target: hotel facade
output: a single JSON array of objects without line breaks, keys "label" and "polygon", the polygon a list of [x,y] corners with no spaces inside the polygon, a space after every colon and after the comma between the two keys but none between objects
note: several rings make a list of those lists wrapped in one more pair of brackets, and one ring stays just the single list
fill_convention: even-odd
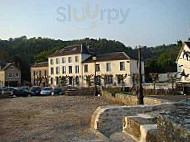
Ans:
[{"label": "hotel facade", "polygon": [[[48,73],[49,85],[56,86],[73,86],[86,87],[93,86],[95,83],[100,86],[132,86],[134,83],[134,74],[138,74],[138,70],[139,64],[138,60],[130,57],[124,52],[118,52],[103,54],[101,54],[94,56],[93,53],[90,53],[87,47],[81,44],[81,45],[68,46],[62,49],[57,51],[48,57]],[[141,62],[142,68],[143,80],[144,82],[144,62]]]}]

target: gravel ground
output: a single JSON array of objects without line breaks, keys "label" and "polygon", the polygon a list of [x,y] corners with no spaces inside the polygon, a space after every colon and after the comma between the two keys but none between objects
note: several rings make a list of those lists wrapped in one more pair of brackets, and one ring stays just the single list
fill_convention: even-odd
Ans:
[{"label": "gravel ground", "polygon": [[166,100],[172,102],[176,102],[184,100],[188,98],[189,100],[190,98],[190,96],[189,95],[185,96],[181,95],[166,95],[162,96],[163,95],[159,96],[150,96],[154,98]]},{"label": "gravel ground", "polygon": [[92,114],[97,107],[101,105],[117,105],[112,102],[98,97],[74,96],[56,96],[54,97],[32,97],[22,98],[4,99],[0,99],[0,142],[36,142],[40,141],[63,142],[69,142],[74,141],[78,142],[87,141],[99,141],[93,132],[89,130],[90,120]]}]

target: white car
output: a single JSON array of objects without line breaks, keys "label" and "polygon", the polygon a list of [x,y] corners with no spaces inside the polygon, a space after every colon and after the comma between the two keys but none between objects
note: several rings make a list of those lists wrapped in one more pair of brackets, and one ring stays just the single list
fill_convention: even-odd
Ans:
[{"label": "white car", "polygon": [[41,90],[40,95],[52,95],[52,93],[53,89],[50,87],[45,87]]}]

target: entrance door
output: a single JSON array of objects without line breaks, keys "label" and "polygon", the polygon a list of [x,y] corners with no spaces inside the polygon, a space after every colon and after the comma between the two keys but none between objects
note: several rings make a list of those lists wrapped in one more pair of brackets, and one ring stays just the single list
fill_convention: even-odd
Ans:
[{"label": "entrance door", "polygon": [[69,85],[72,85],[73,83],[73,77],[69,77]]}]

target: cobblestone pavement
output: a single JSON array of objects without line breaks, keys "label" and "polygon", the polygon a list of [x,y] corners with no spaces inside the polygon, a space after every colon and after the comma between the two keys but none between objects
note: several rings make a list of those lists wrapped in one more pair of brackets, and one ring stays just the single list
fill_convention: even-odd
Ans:
[{"label": "cobblestone pavement", "polygon": [[89,130],[90,119],[93,112],[98,106],[103,105],[117,105],[110,101],[97,97],[75,96],[57,96],[53,97],[32,97],[22,98],[4,99],[0,99],[0,142],[36,142],[40,141],[63,142],[69,142],[74,141],[78,142],[89,141],[101,141],[96,136],[96,135]]}]

